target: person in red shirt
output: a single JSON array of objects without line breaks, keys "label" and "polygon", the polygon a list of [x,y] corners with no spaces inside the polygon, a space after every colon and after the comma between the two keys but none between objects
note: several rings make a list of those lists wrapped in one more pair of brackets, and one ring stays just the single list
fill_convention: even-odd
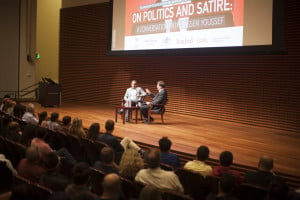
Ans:
[{"label": "person in red shirt", "polygon": [[220,159],[220,165],[215,167],[214,168],[212,174],[215,176],[221,177],[223,174],[227,173],[232,174],[235,178],[236,182],[236,186],[239,186],[242,182],[242,178],[240,173],[231,169],[230,167],[233,162],[233,154],[229,151],[223,151],[220,155],[219,161]]}]

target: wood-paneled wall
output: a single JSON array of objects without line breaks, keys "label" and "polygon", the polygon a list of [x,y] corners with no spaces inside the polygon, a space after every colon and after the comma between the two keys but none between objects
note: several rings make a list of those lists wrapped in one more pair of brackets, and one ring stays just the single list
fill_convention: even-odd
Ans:
[{"label": "wood-paneled wall", "polygon": [[287,1],[285,22],[286,28],[286,43],[288,54],[284,55],[247,55],[223,56],[108,56],[106,51],[108,40],[110,8],[108,3],[61,9],[60,46],[60,67],[59,72],[60,82],[63,88],[62,97],[64,102],[71,101],[78,101],[100,103],[115,105],[119,103],[132,78],[138,80],[141,87],[155,90],[156,80],[165,80],[170,98],[167,107],[168,112],[190,115],[269,127],[299,132],[300,124],[300,111],[298,106],[300,98],[300,53],[299,42],[300,22],[299,15],[300,5],[299,1]]}]

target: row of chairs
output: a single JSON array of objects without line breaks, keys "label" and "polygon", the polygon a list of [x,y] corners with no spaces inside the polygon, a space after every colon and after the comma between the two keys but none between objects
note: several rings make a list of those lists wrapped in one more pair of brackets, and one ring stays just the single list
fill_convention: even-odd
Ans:
[{"label": "row of chairs", "polygon": [[[123,177],[119,177],[121,178],[121,190],[124,195],[126,199],[136,198],[138,197],[140,192],[144,186],[143,184],[134,182],[130,180]],[[105,173],[102,171],[95,168],[90,168],[92,169],[92,173],[91,178],[89,182],[90,188],[91,186],[91,191],[98,195],[102,195],[102,188],[100,183],[102,183]],[[180,193],[175,191],[169,190],[163,190],[165,189],[161,190],[160,191],[162,195],[162,200],[192,200],[195,198],[193,198],[188,195]]]}]

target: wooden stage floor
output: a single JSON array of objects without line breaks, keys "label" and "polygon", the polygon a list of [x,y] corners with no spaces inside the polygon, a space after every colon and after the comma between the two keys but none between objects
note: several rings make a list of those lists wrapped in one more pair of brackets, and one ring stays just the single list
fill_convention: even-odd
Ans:
[{"label": "wooden stage floor", "polygon": [[[158,141],[163,135],[168,137],[173,141],[172,149],[178,151],[194,154],[199,145],[207,145],[210,149],[210,157],[214,159],[218,159],[219,155],[224,149],[233,152],[234,156],[234,163],[256,167],[258,160],[261,155],[269,155],[273,157],[275,161],[275,166],[274,171],[300,176],[300,133],[290,132],[279,130],[215,120],[203,118],[181,115],[170,113],[165,113],[165,125],[161,124],[159,115],[154,116],[155,120],[153,124],[143,124],[140,120],[137,125],[134,121],[123,124],[120,115],[116,124],[114,134],[121,137],[129,137],[134,140],[153,145],[158,145]],[[113,106],[81,103],[76,103],[63,103],[60,107],[44,108],[35,102],[37,112],[46,111],[49,113],[57,111],[60,115],[60,120],[64,115],[69,115],[73,117],[79,117],[83,119],[84,127],[89,127],[92,123],[97,122],[101,124],[101,131],[104,131],[104,126],[106,119],[115,119],[115,110]]]}]

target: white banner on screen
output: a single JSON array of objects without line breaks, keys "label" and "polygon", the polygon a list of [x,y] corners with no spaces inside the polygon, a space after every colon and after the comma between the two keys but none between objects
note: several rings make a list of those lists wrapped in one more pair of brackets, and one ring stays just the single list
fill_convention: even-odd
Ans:
[{"label": "white banner on screen", "polygon": [[211,29],[196,30],[188,31],[174,32],[151,34],[147,35],[125,36],[125,50],[165,49],[183,48],[216,47],[220,47],[243,46],[243,26],[238,26],[236,27],[231,27]]}]

